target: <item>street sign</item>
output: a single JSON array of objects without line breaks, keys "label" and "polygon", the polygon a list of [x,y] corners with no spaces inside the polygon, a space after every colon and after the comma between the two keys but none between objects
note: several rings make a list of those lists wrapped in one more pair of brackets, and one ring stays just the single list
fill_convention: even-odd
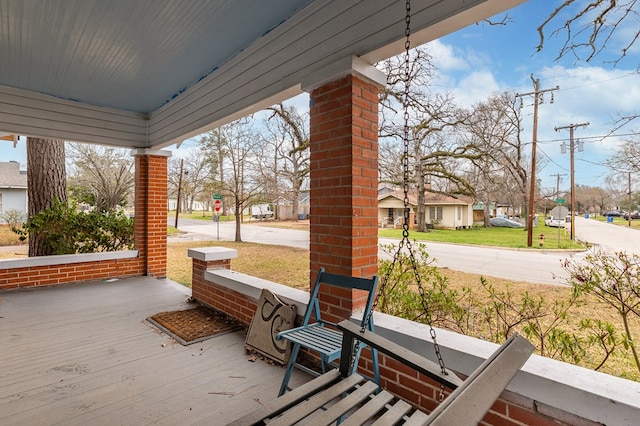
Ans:
[{"label": "street sign", "polygon": [[559,204],[563,204],[565,201],[565,199],[563,198],[559,198],[554,201]]},{"label": "street sign", "polygon": [[214,209],[216,213],[219,213],[221,209],[221,203],[220,199],[216,199],[214,202]]},{"label": "street sign", "polygon": [[216,200],[222,200],[223,198],[223,197],[220,193],[216,193],[213,195],[213,199]]}]

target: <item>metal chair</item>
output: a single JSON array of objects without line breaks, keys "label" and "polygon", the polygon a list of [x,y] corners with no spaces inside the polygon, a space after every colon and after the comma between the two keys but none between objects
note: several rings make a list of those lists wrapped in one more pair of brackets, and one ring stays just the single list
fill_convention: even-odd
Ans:
[{"label": "metal chair", "polygon": [[[278,396],[283,395],[288,389],[288,385],[294,366],[314,376],[319,376],[317,372],[297,363],[297,358],[302,347],[320,354],[322,373],[326,372],[330,363],[340,358],[342,343],[342,333],[335,328],[336,324],[322,319],[318,296],[321,287],[332,286],[347,289],[355,289],[367,291],[368,295],[363,315],[363,319],[361,325],[363,325],[372,308],[378,283],[378,277],[374,276],[370,279],[326,273],[324,268],[320,268],[301,326],[277,334],[276,339],[285,339],[291,341],[293,345],[291,354]],[[371,348],[373,367],[373,381],[379,385],[379,369],[377,349]],[[359,343],[357,347],[353,361],[352,373],[356,371],[362,350],[367,344]],[[375,332],[372,316],[366,327],[369,331]],[[311,322],[312,313],[316,322]]]}]

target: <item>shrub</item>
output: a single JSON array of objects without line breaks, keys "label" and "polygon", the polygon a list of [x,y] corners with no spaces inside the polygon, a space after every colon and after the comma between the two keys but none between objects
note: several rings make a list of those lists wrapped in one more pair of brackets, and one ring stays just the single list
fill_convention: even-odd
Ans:
[{"label": "shrub", "polygon": [[107,251],[114,251],[133,248],[134,240],[134,231],[133,220],[126,217],[122,212],[79,212],[74,205],[70,206],[57,200],[52,207],[42,211],[30,218],[21,228],[13,227],[13,231],[20,235],[20,239],[24,241],[28,236],[37,233],[44,237],[44,245],[52,249],[53,254],[64,254],[87,253]]},{"label": "shrub", "polygon": [[12,228],[14,228],[23,223],[24,216],[24,212],[14,209],[10,209],[1,214],[0,213],[0,218],[5,222]]}]

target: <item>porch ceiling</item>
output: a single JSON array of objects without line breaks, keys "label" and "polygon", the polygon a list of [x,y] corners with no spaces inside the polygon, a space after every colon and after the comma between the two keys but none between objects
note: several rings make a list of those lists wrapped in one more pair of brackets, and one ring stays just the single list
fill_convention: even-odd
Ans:
[{"label": "porch ceiling", "polygon": [[[341,0],[113,0],[67,0],[47,1],[0,0],[0,131],[37,136],[138,148],[161,148],[300,93],[300,81],[341,59],[358,56],[371,64],[398,53],[403,49],[404,7],[401,2],[390,0],[345,1]],[[418,45],[510,8],[525,0],[412,0],[413,45]]]}]

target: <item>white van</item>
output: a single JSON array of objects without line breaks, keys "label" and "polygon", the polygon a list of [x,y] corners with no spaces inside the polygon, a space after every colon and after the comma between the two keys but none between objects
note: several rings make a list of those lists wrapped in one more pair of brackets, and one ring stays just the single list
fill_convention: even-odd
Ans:
[{"label": "white van", "polygon": [[251,206],[251,212],[252,218],[257,219],[264,219],[273,218],[274,212],[270,204],[259,204]]}]

